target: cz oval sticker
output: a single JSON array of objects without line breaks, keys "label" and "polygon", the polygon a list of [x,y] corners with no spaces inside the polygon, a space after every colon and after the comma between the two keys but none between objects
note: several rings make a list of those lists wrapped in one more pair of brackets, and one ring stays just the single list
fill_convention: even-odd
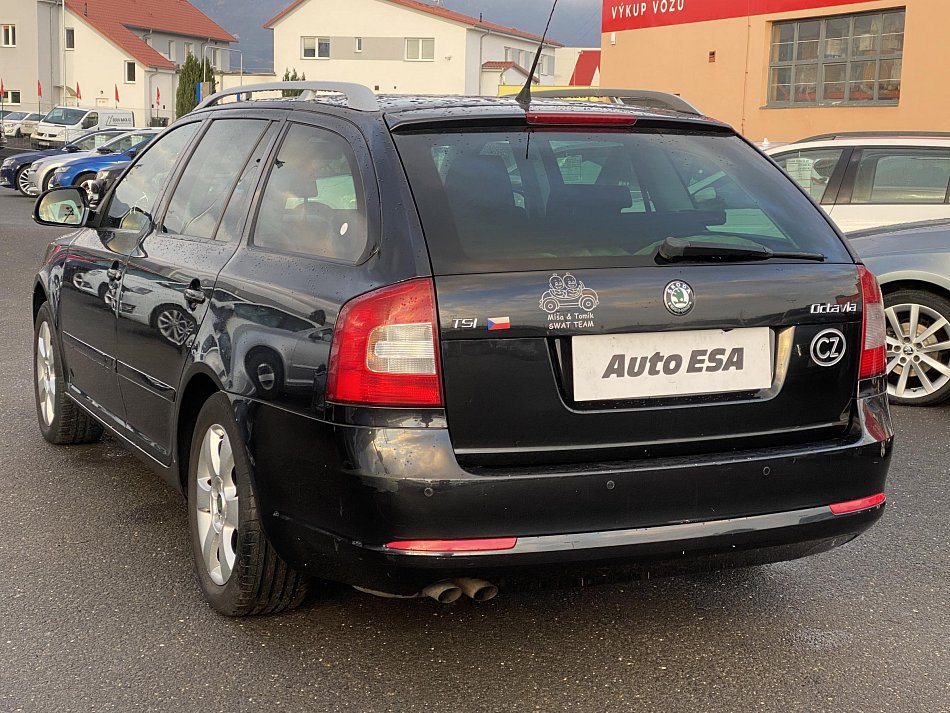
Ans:
[{"label": "cz oval sticker", "polygon": [[821,367],[831,367],[840,362],[846,352],[846,341],[844,336],[838,329],[826,329],[815,336],[811,343],[810,351],[813,361]]}]

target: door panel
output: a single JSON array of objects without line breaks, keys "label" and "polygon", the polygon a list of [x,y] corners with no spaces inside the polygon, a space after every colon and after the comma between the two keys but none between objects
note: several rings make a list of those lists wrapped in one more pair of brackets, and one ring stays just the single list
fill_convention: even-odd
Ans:
[{"label": "door panel", "polygon": [[116,428],[121,428],[124,421],[125,409],[117,386],[115,370],[116,341],[114,297],[118,282],[114,278],[125,259],[124,255],[106,247],[94,230],[84,230],[69,249],[69,256],[65,262],[59,312],[66,372],[70,390],[103,419]]},{"label": "door panel", "polygon": [[174,437],[174,417],[178,387],[184,367],[210,303],[217,275],[235,252],[238,243],[227,228],[219,230],[230,196],[241,196],[241,181],[253,183],[274,131],[267,132],[272,123],[262,119],[220,119],[211,122],[180,175],[157,224],[126,263],[117,323],[119,388],[128,407],[128,419],[133,440],[163,463],[170,462]]}]

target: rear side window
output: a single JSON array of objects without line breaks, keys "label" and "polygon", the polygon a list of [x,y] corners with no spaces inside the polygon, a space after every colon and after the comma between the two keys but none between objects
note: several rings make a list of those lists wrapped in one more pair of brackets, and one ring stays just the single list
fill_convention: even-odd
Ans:
[{"label": "rear side window", "polygon": [[567,259],[575,267],[654,265],[656,249],[668,236],[742,245],[752,243],[783,251],[819,252],[834,262],[851,262],[851,257],[819,211],[774,166],[734,135],[676,132],[569,132],[545,131],[417,133],[395,136],[420,212],[434,269],[442,274],[558,268]]},{"label": "rear side window", "polygon": [[222,119],[214,121],[200,140],[177,184],[162,222],[162,232],[206,239],[212,238],[233,186],[268,125],[268,121],[257,119]]},{"label": "rear side window", "polygon": [[821,202],[825,195],[831,178],[843,153],[843,149],[813,149],[784,153],[773,158],[800,185],[817,201]]},{"label": "rear side window", "polygon": [[253,234],[253,244],[259,247],[346,262],[355,262],[363,255],[367,241],[366,211],[361,188],[360,175],[352,149],[344,138],[330,131],[305,125],[293,125],[284,139],[266,182]]},{"label": "rear side window", "polygon": [[865,149],[860,160],[851,201],[852,204],[945,204],[950,183],[950,151],[932,150]]}]

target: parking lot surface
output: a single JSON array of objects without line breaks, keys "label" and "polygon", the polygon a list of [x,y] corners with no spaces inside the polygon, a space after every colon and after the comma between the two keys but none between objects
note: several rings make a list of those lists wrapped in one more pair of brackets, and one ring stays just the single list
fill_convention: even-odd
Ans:
[{"label": "parking lot surface", "polygon": [[566,590],[503,592],[490,603],[442,607],[428,600],[385,600],[342,588],[330,588],[292,615],[242,620],[223,619],[204,603],[193,579],[183,500],[113,439],[92,446],[54,447],[42,440],[35,422],[32,385],[30,302],[33,277],[47,243],[59,231],[39,228],[29,219],[32,202],[4,189],[0,194],[0,362],[5,376],[0,407],[0,712],[258,711],[622,711],[658,713],[732,711],[884,711],[950,713],[950,407],[894,410],[898,435],[883,521],[852,544],[818,557],[748,570]]}]

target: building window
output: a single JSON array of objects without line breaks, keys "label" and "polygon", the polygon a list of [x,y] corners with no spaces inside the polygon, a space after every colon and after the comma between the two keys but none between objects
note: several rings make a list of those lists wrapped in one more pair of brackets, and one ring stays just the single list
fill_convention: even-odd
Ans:
[{"label": "building window", "polygon": [[65,30],[65,49],[70,50],[75,49],[75,39],[74,28],[67,27]]},{"label": "building window", "polygon": [[125,83],[136,83],[136,65],[134,61],[125,61]]},{"label": "building window", "polygon": [[354,51],[358,53],[363,51],[363,37],[356,37],[355,42]]},{"label": "building window", "polygon": [[168,43],[167,58],[171,61],[175,61],[176,59],[175,45],[175,41],[169,39]]},{"label": "building window", "polygon": [[905,10],[890,11],[777,23],[773,24],[770,61],[768,104],[772,106],[835,105],[846,103],[897,103],[900,97]]},{"label": "building window", "polygon": [[5,90],[3,94],[3,103],[11,105],[19,105],[21,102],[21,92],[18,90]]},{"label": "building window", "polygon": [[16,26],[12,24],[0,25],[0,46],[7,47],[16,47]]},{"label": "building window", "polygon": [[410,61],[434,61],[434,38],[406,38],[406,59]]},{"label": "building window", "polygon": [[185,57],[194,55],[194,42],[184,42]]},{"label": "building window", "polygon": [[306,59],[319,58],[330,58],[330,39],[322,37],[302,37],[302,58]]}]

